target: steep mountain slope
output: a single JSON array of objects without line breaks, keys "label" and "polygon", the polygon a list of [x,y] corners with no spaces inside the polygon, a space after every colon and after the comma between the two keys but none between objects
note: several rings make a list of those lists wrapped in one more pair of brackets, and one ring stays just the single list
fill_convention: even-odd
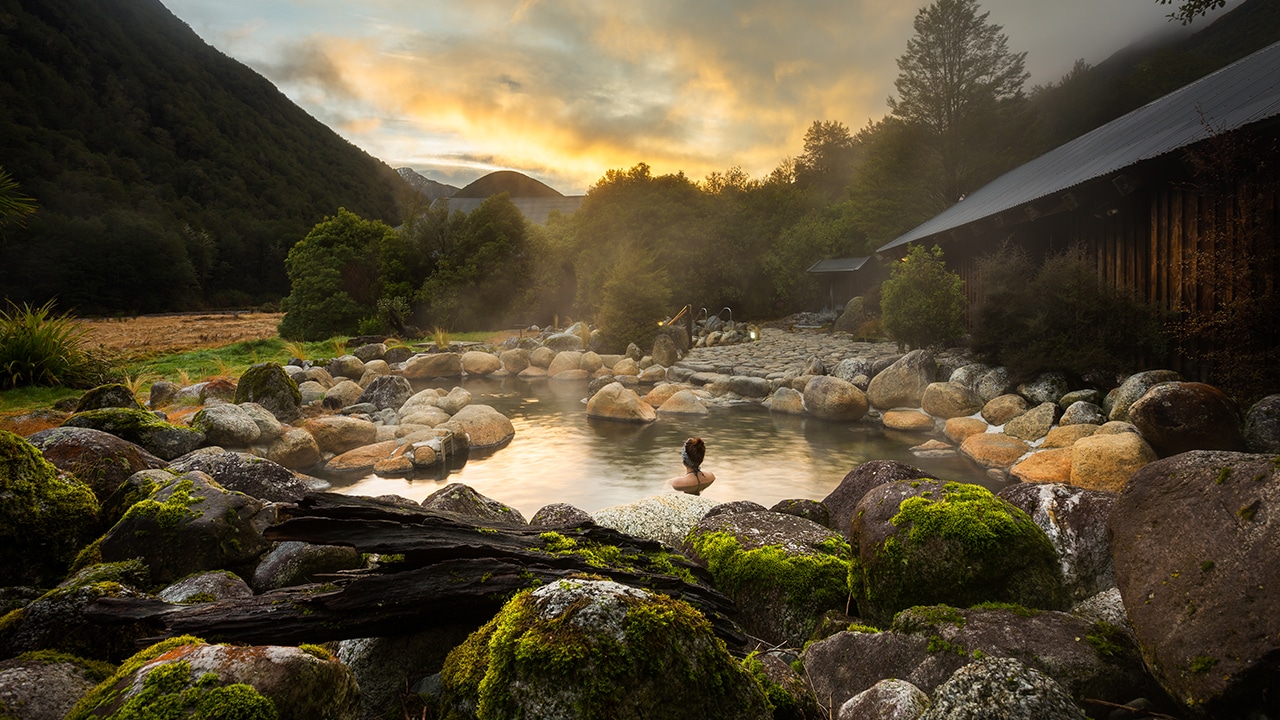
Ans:
[{"label": "steep mountain slope", "polygon": [[436,181],[426,177],[409,167],[396,168],[397,174],[416,190],[428,201],[443,197],[448,198],[458,191],[457,187]]},{"label": "steep mountain slope", "polygon": [[288,248],[324,217],[343,206],[361,216],[398,222],[401,200],[411,192],[393,170],[347,142],[291,102],[266,79],[207,44],[157,0],[0,0],[0,162],[41,206],[25,228],[5,230],[0,279],[6,298],[39,302],[57,295],[61,307],[90,312],[136,312],[261,302],[288,292],[283,260]]}]

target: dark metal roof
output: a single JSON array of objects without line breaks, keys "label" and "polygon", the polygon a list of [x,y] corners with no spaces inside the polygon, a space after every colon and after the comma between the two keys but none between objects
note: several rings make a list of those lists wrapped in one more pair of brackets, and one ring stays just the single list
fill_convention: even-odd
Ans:
[{"label": "dark metal roof", "polygon": [[870,257],[856,257],[854,258],[845,258],[820,260],[813,264],[807,271],[811,273],[824,273],[847,272],[857,271],[862,268]]},{"label": "dark metal roof", "polygon": [[1057,193],[1204,140],[1210,132],[1233,130],[1280,114],[1280,43],[1276,43],[1129,113],[997,178],[925,223],[879,248],[879,252],[929,237]]}]

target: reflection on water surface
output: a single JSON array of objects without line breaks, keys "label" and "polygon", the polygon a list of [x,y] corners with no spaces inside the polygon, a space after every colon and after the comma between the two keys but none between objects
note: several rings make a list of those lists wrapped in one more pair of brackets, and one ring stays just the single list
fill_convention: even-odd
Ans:
[{"label": "reflection on water surface", "polygon": [[916,458],[907,449],[923,441],[922,436],[886,431],[875,424],[829,422],[772,413],[753,405],[724,409],[714,408],[707,417],[661,416],[656,423],[642,425],[587,419],[583,405],[586,383],[547,381],[533,383],[511,379],[469,379],[463,384],[473,395],[472,403],[489,404],[513,420],[515,438],[506,446],[492,453],[473,453],[465,466],[443,478],[384,478],[373,475],[333,488],[342,493],[365,495],[397,494],[419,501],[450,482],[463,482],[485,495],[517,508],[528,518],[544,505],[563,501],[589,512],[671,490],[665,481],[683,473],[679,452],[686,438],[700,435],[709,447],[703,468],[716,473],[717,481],[702,495],[718,501],[751,500],[768,507],[785,498],[823,499],[854,466],[873,459],[892,459],[919,466],[943,479],[973,482],[997,488],[981,469],[963,458],[932,460]]}]

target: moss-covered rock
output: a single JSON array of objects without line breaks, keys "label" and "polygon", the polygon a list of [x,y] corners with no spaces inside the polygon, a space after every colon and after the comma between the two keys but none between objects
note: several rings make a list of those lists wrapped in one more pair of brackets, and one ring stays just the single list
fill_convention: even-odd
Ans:
[{"label": "moss-covered rock", "polygon": [[607,581],[562,581],[514,596],[497,616],[450,653],[441,675],[445,717],[464,718],[555,717],[630,719],[660,717],[675,720],[712,717],[771,718],[771,708],[757,680],[731,657],[704,617],[684,602]]},{"label": "moss-covered rock", "polygon": [[198,431],[164,422],[151,413],[139,409],[117,408],[105,408],[77,413],[65,422],[63,426],[92,428],[106,432],[141,446],[151,453],[165,460],[172,460],[197,448],[204,440],[204,435]]},{"label": "moss-covered rock", "polygon": [[269,411],[282,422],[290,422],[298,417],[302,398],[298,385],[278,363],[269,362],[253,365],[244,372],[237,384],[234,399],[234,403],[255,402]]},{"label": "moss-covered rock", "polygon": [[849,595],[848,583],[850,547],[836,532],[800,517],[767,511],[716,516],[702,519],[690,532],[686,544],[693,559],[706,565],[716,588],[734,601],[737,607],[737,619],[745,631],[769,642],[799,647],[811,634],[819,617],[829,610],[846,608]]},{"label": "moss-covered rock", "polygon": [[112,674],[115,668],[110,664],[88,660],[67,654],[48,651],[40,651],[25,654],[16,659],[0,662],[0,717],[19,720],[61,720],[83,696],[104,679]]},{"label": "moss-covered rock", "polygon": [[979,486],[925,479],[887,483],[868,492],[857,507],[851,532],[858,554],[850,569],[850,584],[862,615],[884,624],[898,611],[914,605],[946,604],[964,607],[988,601],[1010,602],[1034,608],[1061,609],[1066,599],[1056,553],[1049,539],[1028,515]]},{"label": "moss-covered rock", "polygon": [[165,461],[155,456],[140,446],[108,433],[93,429],[80,427],[59,427],[35,433],[27,439],[40,450],[44,457],[61,470],[72,474],[90,487],[100,503],[104,503],[113,492],[135,472],[162,467]]},{"label": "moss-covered rock", "polygon": [[49,586],[62,577],[79,550],[93,536],[98,510],[98,503],[91,489],[74,477],[60,473],[34,446],[12,433],[0,430],[0,548],[0,586],[19,585]]},{"label": "moss-covered rock", "polygon": [[74,411],[79,412],[108,408],[127,408],[141,410],[145,409],[138,401],[129,387],[119,383],[110,383],[90,389],[80,398]]}]

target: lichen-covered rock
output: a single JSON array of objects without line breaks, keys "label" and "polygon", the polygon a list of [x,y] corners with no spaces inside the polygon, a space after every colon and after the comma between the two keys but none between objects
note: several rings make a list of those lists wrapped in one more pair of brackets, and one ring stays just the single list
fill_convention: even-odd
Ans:
[{"label": "lichen-covered rock", "polygon": [[701,520],[687,535],[684,546],[687,556],[707,567],[717,588],[736,603],[738,621],[747,633],[776,645],[801,646],[810,635],[818,618],[828,610],[844,608],[848,600],[849,546],[836,532],[804,518],[767,511],[714,516]]},{"label": "lichen-covered rock", "polygon": [[1060,425],[1050,430],[1041,444],[1041,449],[1068,449],[1077,441],[1085,437],[1091,437],[1100,426],[1084,423],[1070,425]]},{"label": "lichen-covered rock", "polygon": [[781,513],[800,517],[825,527],[830,527],[830,511],[823,503],[807,499],[783,499],[768,509],[772,512]]},{"label": "lichen-covered rock", "polygon": [[1018,483],[1006,487],[999,492],[998,496],[1027,513],[1046,534],[1057,552],[1064,584],[1072,601],[1082,601],[1115,585],[1111,548],[1107,535],[1107,521],[1118,496],[1113,493],[1094,491],[1063,484],[1036,484]]},{"label": "lichen-covered rock", "polygon": [[586,345],[581,336],[574,333],[565,332],[551,335],[543,342],[545,347],[555,352],[576,351],[581,351],[585,349]]},{"label": "lichen-covered rock", "polygon": [[164,588],[158,594],[159,598],[170,603],[185,604],[252,597],[253,591],[241,577],[228,571],[208,571],[186,577]]},{"label": "lichen-covered rock", "polygon": [[529,521],[529,525],[548,527],[576,527],[586,523],[593,523],[591,515],[572,505],[564,503],[553,503],[540,508]]},{"label": "lichen-covered rock", "polygon": [[298,418],[301,401],[301,394],[296,383],[277,362],[267,362],[253,365],[243,373],[237,384],[234,399],[235,404],[253,402],[262,406],[283,422],[288,422]]},{"label": "lichen-covered rock", "polygon": [[100,684],[69,713],[68,720],[87,720],[98,717],[161,717],[234,718],[238,720],[359,720],[359,688],[350,670],[319,646],[246,646],[212,645],[190,636],[168,639],[127,659],[112,677]]},{"label": "lichen-covered rock", "polygon": [[1024,483],[1068,483],[1070,479],[1072,454],[1070,448],[1052,448],[1037,451],[1032,453],[1009,468],[1010,475]]},{"label": "lichen-covered rock", "polygon": [[951,382],[928,384],[921,399],[921,406],[924,411],[934,416],[946,419],[972,415],[983,408],[983,402],[974,390],[963,384]]},{"label": "lichen-covered rock", "polygon": [[1273,456],[1217,451],[1193,451],[1155,462],[1137,471],[1120,495],[1109,521],[1117,582],[1144,657],[1157,678],[1173,697],[1206,717],[1245,717],[1276,712],[1275,679],[1280,668],[1280,575],[1274,571],[1280,556],[1280,476]]},{"label": "lichen-covered rock", "polygon": [[7,658],[39,650],[63,652],[87,658],[116,662],[132,653],[138,640],[153,633],[143,622],[104,624],[91,622],[86,615],[87,608],[101,598],[139,598],[145,596],[143,589],[149,584],[147,568],[138,559],[120,562],[92,565],[81,570],[24,607],[8,614],[0,624],[0,657]]},{"label": "lichen-covered rock", "polygon": [[1083,401],[1077,401],[1066,408],[1059,420],[1060,426],[1068,426],[1080,424],[1090,424],[1098,427],[1108,421],[1099,405]]},{"label": "lichen-covered rock", "polygon": [[683,602],[608,581],[561,581],[516,595],[497,616],[450,654],[441,675],[445,705],[462,717],[562,717],[621,720],[661,717],[671,720],[714,717],[767,720],[773,716],[758,682],[727,652],[702,615]]},{"label": "lichen-covered rock", "polygon": [[703,515],[703,519],[723,515],[754,512],[763,512],[767,510],[764,506],[753,501],[745,500],[738,500],[716,504]]},{"label": "lichen-covered rock", "polygon": [[1280,453],[1280,395],[1271,395],[1261,399],[1251,407],[1246,416],[1243,432],[1249,452],[1257,453]]},{"label": "lichen-covered rock", "polygon": [[324,369],[332,378],[343,377],[353,380],[359,379],[363,374],[365,361],[353,354],[346,354],[330,360]]},{"label": "lichen-covered rock", "polygon": [[1108,394],[1104,402],[1103,408],[1110,421],[1128,421],[1128,413],[1131,406],[1155,385],[1167,382],[1181,381],[1182,377],[1178,373],[1168,370],[1153,370],[1138,373],[1129,377],[1117,388]]},{"label": "lichen-covered rock", "polygon": [[302,427],[312,435],[323,453],[339,454],[375,442],[378,428],[370,421],[358,418],[345,416],[328,416],[308,420]]},{"label": "lichen-covered rock", "polygon": [[974,388],[985,403],[1002,395],[1013,393],[1015,388],[1010,370],[1005,367],[995,367],[984,373],[978,378]]},{"label": "lichen-covered rock", "polygon": [[436,406],[451,416],[455,415],[470,404],[472,400],[472,395],[467,389],[459,386],[453,388],[441,397],[436,400]]},{"label": "lichen-covered rock", "polygon": [[592,518],[598,525],[614,529],[632,536],[659,541],[671,547],[678,547],[688,533],[718,502],[707,498],[683,493],[665,493],[624,504],[606,507],[592,513]]},{"label": "lichen-covered rock", "polygon": [[403,376],[410,379],[424,379],[460,377],[463,371],[460,354],[452,352],[439,352],[441,353],[418,354],[406,360],[402,372]]},{"label": "lichen-covered rock", "polygon": [[640,400],[639,396],[633,391],[624,387],[621,383],[613,382],[601,389],[590,398],[587,405],[587,416],[617,421],[649,423],[657,419],[656,412],[652,406]]},{"label": "lichen-covered rock", "polygon": [[119,383],[110,383],[93,388],[87,391],[81,397],[76,405],[75,413],[106,408],[127,408],[141,410],[146,410],[138,401],[129,387]]},{"label": "lichen-covered rock", "polygon": [[1031,409],[1006,423],[1004,427],[1004,433],[1016,437],[1028,442],[1033,442],[1045,436],[1053,425],[1060,410],[1054,402],[1045,402]]},{"label": "lichen-covered rock", "polygon": [[204,435],[198,431],[170,424],[145,411],[121,408],[107,408],[78,413],[67,419],[63,426],[92,428],[112,434],[141,446],[149,452],[164,460],[171,460],[194,450],[204,441]]},{"label": "lichen-covered rock", "polygon": [[980,363],[966,363],[952,371],[948,377],[948,381],[960,384],[975,390],[978,380],[985,374],[991,370],[990,366]]},{"label": "lichen-covered rock", "polygon": [[830,511],[831,528],[838,530],[852,545],[851,529],[854,513],[858,504],[867,492],[882,484],[899,480],[916,480],[930,477],[925,471],[910,465],[890,460],[877,460],[864,463],[851,470],[831,492],[821,501]]},{"label": "lichen-covered rock", "polygon": [[1028,405],[1025,399],[1021,395],[1013,394],[1004,394],[991,399],[983,407],[981,413],[984,420],[993,426],[1001,426],[1021,415],[1027,411]]},{"label": "lichen-covered rock", "polygon": [[99,683],[109,677],[114,670],[110,664],[92,661],[61,653],[45,652],[30,655],[0,663],[0,713],[8,720],[62,720],[75,704]]},{"label": "lichen-covered rock", "polygon": [[204,407],[191,418],[191,428],[205,434],[205,444],[238,448],[248,447],[258,440],[261,434],[258,424],[253,419],[242,407],[232,404],[221,404]]},{"label": "lichen-covered rock", "polygon": [[489,405],[477,404],[462,408],[448,421],[437,426],[468,438],[470,448],[487,448],[500,446],[510,441],[515,435],[514,426],[508,418]]},{"label": "lichen-covered rock", "polygon": [[43,457],[63,472],[69,473],[89,486],[100,503],[106,500],[129,476],[138,471],[163,467],[165,462],[139,446],[108,433],[88,428],[60,427],[38,432],[29,437],[28,441],[42,452]]},{"label": "lichen-covered rock", "polygon": [[989,426],[983,419],[971,417],[960,417],[947,420],[944,427],[944,435],[953,443],[960,446],[968,437],[986,432]]},{"label": "lichen-covered rock", "polygon": [[868,492],[856,506],[850,540],[857,557],[850,579],[860,614],[884,623],[898,611],[915,605],[936,604],[967,606],[986,601],[1011,602],[1031,607],[1055,609],[1065,606],[1065,598],[1057,555],[1051,542],[1030,517],[980,486],[929,480],[901,481],[884,484]]},{"label": "lichen-covered rock", "polygon": [[60,472],[32,445],[12,432],[0,431],[0,548],[0,586],[25,585],[47,587],[61,577],[82,546],[92,538],[98,518],[99,505],[92,489],[74,477]]},{"label": "lichen-covered rock", "polygon": [[280,542],[262,557],[254,571],[252,579],[253,588],[260,593],[280,588],[320,581],[317,575],[359,568],[364,564],[360,553],[350,546],[318,545],[294,541]]},{"label": "lichen-covered rock", "polygon": [[960,450],[963,454],[978,464],[988,468],[1007,468],[1014,464],[1031,448],[1021,439],[1002,433],[984,433],[970,436],[961,443]]},{"label": "lichen-covered rock", "polygon": [[1141,436],[1134,432],[1121,432],[1114,434],[1104,434],[1105,425],[1092,435],[1078,440],[1072,445],[1072,463],[1071,484],[1088,489],[1118,492],[1122,490],[1135,472],[1156,459],[1156,454]]},{"label": "lichen-covered rock", "polygon": [[384,375],[373,379],[357,399],[356,403],[369,403],[375,406],[378,410],[387,409],[398,410],[414,393],[412,386],[406,378],[395,375]]},{"label": "lichen-covered rock", "polygon": [[932,355],[923,350],[915,350],[905,355],[873,377],[868,387],[866,396],[871,405],[883,409],[898,407],[919,407],[921,399],[928,385],[933,382],[937,373],[937,367]]},{"label": "lichen-covered rock", "polygon": [[527,521],[519,511],[505,504],[487,497],[477,492],[473,488],[461,483],[451,483],[430,495],[422,501],[421,506],[427,509],[452,513],[488,524],[513,525],[519,526],[528,525]]},{"label": "lichen-covered rock", "polygon": [[194,471],[171,479],[148,498],[134,504],[102,538],[99,545],[102,559],[109,563],[139,557],[148,565],[153,583],[168,583],[197,571],[237,568],[253,561],[269,547],[261,532],[274,518],[274,512],[265,512],[259,501],[246,495],[225,490],[204,472]]},{"label": "lichen-covered rock", "polygon": [[920,720],[1085,720],[1085,713],[1052,678],[1011,658],[987,658],[961,668],[935,692],[931,707],[921,716]]},{"label": "lichen-covered rock", "polygon": [[172,463],[168,467],[173,473],[182,474],[197,470],[206,473],[225,489],[240,492],[262,501],[277,502],[297,502],[308,491],[308,487],[291,472],[276,462],[247,453],[230,451],[216,452],[201,452],[191,454]]},{"label": "lichen-covered rock", "polygon": [[1128,418],[1157,453],[1164,457],[1192,450],[1220,450],[1243,451],[1246,445],[1240,430],[1238,409],[1222,391],[1207,384],[1192,382],[1170,382],[1153,386],[1129,408]]},{"label": "lichen-covered rock", "polygon": [[307,470],[315,467],[322,461],[323,457],[319,446],[312,434],[301,428],[291,428],[283,433],[280,438],[273,442],[268,448],[266,458],[290,470]]},{"label": "lichen-covered rock", "polygon": [[917,720],[930,704],[928,696],[908,681],[894,679],[885,679],[849,699],[841,706],[836,720]]},{"label": "lichen-covered rock", "polygon": [[1028,400],[1029,404],[1037,405],[1045,403],[1058,403],[1062,396],[1068,392],[1069,386],[1065,375],[1059,372],[1042,373],[1032,381],[1018,385],[1017,392]]}]

